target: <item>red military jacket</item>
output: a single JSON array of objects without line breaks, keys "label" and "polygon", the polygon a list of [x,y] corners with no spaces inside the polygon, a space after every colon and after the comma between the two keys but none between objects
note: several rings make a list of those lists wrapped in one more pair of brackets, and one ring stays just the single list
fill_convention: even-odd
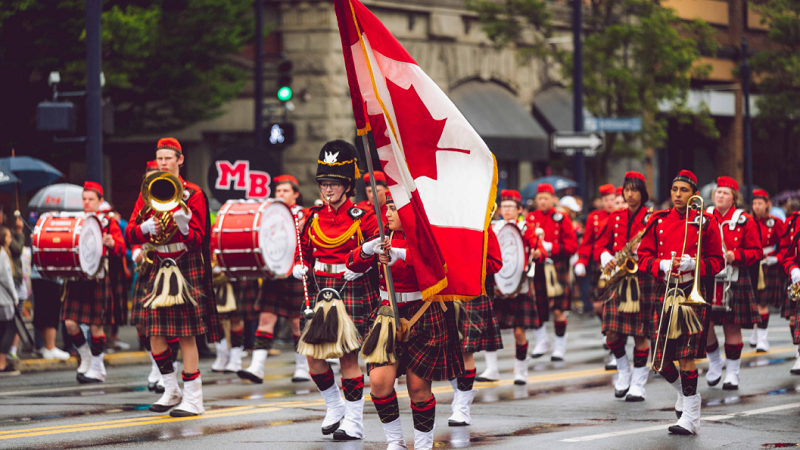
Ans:
[{"label": "red military jacket", "polygon": [[[344,204],[335,210],[327,205],[317,206],[309,208],[309,212],[300,238],[303,261],[306,267],[312,268],[317,261],[327,264],[346,265],[348,254],[361,245],[368,238],[378,234],[376,218],[373,210],[366,210],[356,207],[349,198]],[[314,272],[319,276],[341,278],[343,271],[336,273],[327,273],[318,270]]]},{"label": "red military jacket", "polygon": [[551,256],[567,258],[576,252],[577,248],[577,238],[570,218],[566,215],[560,213],[554,207],[545,212],[538,210],[531,212],[526,219],[529,228],[533,229],[542,228],[544,232],[544,241],[552,243]]},{"label": "red military jacket", "polygon": [[755,220],[760,229],[761,241],[761,245],[765,256],[777,256],[781,237],[784,233],[786,229],[784,222],[780,218],[775,216],[768,215],[763,218],[755,218]]},{"label": "red military jacket", "polygon": [[487,262],[486,272],[487,276],[492,275],[498,272],[502,269],[502,256],[498,240],[491,225],[488,229]]},{"label": "red military jacket", "polygon": [[735,208],[731,208],[724,216],[716,209],[713,210],[713,214],[720,226],[724,241],[725,247],[725,251],[732,251],[735,257],[733,265],[744,267],[748,267],[760,261],[763,257],[763,251],[761,243],[760,229],[753,217],[746,213],[742,212],[735,224],[731,223],[735,212]]},{"label": "red military jacket", "polygon": [[[652,214],[649,222],[656,221],[643,236],[637,252],[639,259],[639,270],[648,273],[657,278],[667,276],[659,272],[660,260],[671,260],[671,252],[676,252],[676,256],[680,257],[684,241],[685,215],[681,215],[675,207],[670,209],[656,212]],[[702,239],[702,256],[700,262],[700,275],[704,277],[714,275],[723,270],[725,264],[722,249],[722,239],[717,221],[712,214],[704,213],[705,220]],[[685,253],[694,258],[697,253],[698,228],[697,219],[698,211],[689,210],[690,223],[686,243]],[[680,273],[686,282],[693,277],[693,272],[688,271]]]},{"label": "red military jacket", "polygon": [[597,242],[605,227],[610,214],[603,209],[599,209],[592,212],[588,215],[585,226],[583,237],[577,251],[578,257],[577,263],[587,266],[597,246]]},{"label": "red military jacket", "polygon": [[[189,222],[189,230],[187,235],[184,235],[178,230],[168,244],[184,243],[189,250],[200,249],[206,234],[208,207],[203,193],[199,186],[184,180],[180,177],[184,190],[184,200],[192,215]],[[131,218],[125,231],[126,239],[133,245],[140,245],[150,241],[150,236],[142,233],[140,224],[155,214],[152,210],[145,214],[140,223],[136,224],[136,218],[145,205],[140,193],[135,205]],[[172,212],[178,211],[181,207],[176,207]]]},{"label": "red military jacket", "polygon": [[797,218],[800,218],[800,211],[789,215],[785,223],[785,228],[780,240],[780,248],[778,258],[783,266],[788,276],[793,268],[800,268],[800,261],[798,261],[800,254],[795,238],[800,229],[800,223]]},{"label": "red military jacket", "polygon": [[[391,272],[393,280],[395,292],[404,293],[421,291],[420,290],[414,270],[412,260],[414,252],[406,251],[406,259],[396,261],[391,267]],[[347,259],[347,268],[355,272],[363,273],[378,262],[378,255],[364,255],[361,251],[361,245],[351,251]],[[404,232],[400,231],[391,232],[387,230],[388,236],[391,236],[391,247],[407,249],[407,241]],[[379,285],[381,291],[388,292],[382,266],[379,265],[381,271],[379,277]]]},{"label": "red military jacket", "polygon": [[[369,200],[365,200],[355,204],[355,206],[362,209],[366,211],[373,211],[374,213],[374,208],[372,204]],[[387,208],[385,203],[381,208],[381,222],[385,225],[387,221],[386,214]]]},{"label": "red military jacket", "polygon": [[636,212],[632,213],[629,208],[613,211],[608,218],[606,224],[602,230],[597,240],[593,254],[595,261],[599,263],[603,253],[608,252],[613,256],[623,248],[632,239],[641,231],[645,229],[651,215],[649,210],[642,205]]}]

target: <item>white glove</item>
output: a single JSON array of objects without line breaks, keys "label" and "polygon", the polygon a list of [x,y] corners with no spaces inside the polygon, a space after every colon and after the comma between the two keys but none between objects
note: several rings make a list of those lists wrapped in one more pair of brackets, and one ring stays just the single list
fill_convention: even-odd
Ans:
[{"label": "white glove", "polygon": [[367,255],[382,254],[382,248],[381,250],[382,243],[379,237],[374,239],[363,244],[361,251]]},{"label": "white glove", "polygon": [[580,263],[579,263],[574,266],[574,271],[576,276],[581,277],[585,276],[586,274],[586,268],[584,264]]},{"label": "white glove", "polygon": [[308,268],[306,266],[298,264],[293,267],[292,272],[293,277],[299,280],[302,280],[307,273],[308,272]]},{"label": "white glove", "polygon": [[140,248],[135,248],[137,249],[133,249],[132,254],[132,258],[134,262],[138,259],[139,256],[142,252]]},{"label": "white glove", "polygon": [[216,266],[212,268],[212,273],[217,274],[222,273],[223,271],[222,267],[218,266]]},{"label": "white glove", "polygon": [[800,283],[800,268],[793,268],[790,273],[791,278],[792,280],[792,284],[795,284]]},{"label": "white glove", "polygon": [[694,259],[688,255],[684,254],[681,259],[679,266],[679,270],[682,272],[693,271],[696,264]]},{"label": "white glove", "polygon": [[543,241],[543,246],[548,253],[549,255],[552,250],[553,245],[551,242]]},{"label": "white glove", "polygon": [[389,266],[393,266],[398,260],[406,260],[406,248],[391,248],[389,252],[390,259]]},{"label": "white glove", "polygon": [[360,277],[363,276],[363,273],[359,273],[351,271],[350,269],[346,269],[346,270],[343,275],[344,279],[348,281],[352,281],[355,280]]},{"label": "white glove", "polygon": [[181,209],[173,213],[173,218],[177,226],[180,231],[184,236],[188,235],[189,229],[189,222],[192,217],[191,211],[185,212]]},{"label": "white glove", "polygon": [[778,263],[778,261],[777,257],[773,256],[767,256],[765,259],[765,264],[768,266],[772,266]]},{"label": "white glove", "polygon": [[665,274],[669,273],[671,269],[671,263],[672,261],[668,259],[665,259],[660,261],[659,266],[660,271],[664,273]]},{"label": "white glove", "polygon": [[605,268],[607,264],[613,260],[614,260],[614,258],[610,253],[606,251],[607,252],[603,252],[600,256],[601,267]]},{"label": "white glove", "polygon": [[151,217],[142,223],[140,227],[142,234],[147,235],[151,235],[155,234],[155,222],[153,218]]}]

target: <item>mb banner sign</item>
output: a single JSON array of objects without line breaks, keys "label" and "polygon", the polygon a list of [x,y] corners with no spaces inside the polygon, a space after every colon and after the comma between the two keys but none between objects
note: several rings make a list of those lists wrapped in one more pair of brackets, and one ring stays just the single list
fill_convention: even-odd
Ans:
[{"label": "mb banner sign", "polygon": [[213,196],[221,203],[235,199],[244,199],[263,200],[270,197],[272,180],[279,172],[280,167],[276,158],[266,152],[248,148],[238,148],[225,151],[215,158],[210,165],[207,180]]}]

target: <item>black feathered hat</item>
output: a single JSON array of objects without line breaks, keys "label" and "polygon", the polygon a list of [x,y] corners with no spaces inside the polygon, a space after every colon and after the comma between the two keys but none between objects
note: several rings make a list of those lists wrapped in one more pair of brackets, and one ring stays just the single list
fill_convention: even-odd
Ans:
[{"label": "black feathered hat", "polygon": [[357,165],[357,151],[355,147],[346,141],[340,140],[335,140],[326,143],[322,148],[318,160],[318,165],[316,177],[318,181],[322,180],[347,181],[352,182],[356,179],[360,178],[361,175]]}]

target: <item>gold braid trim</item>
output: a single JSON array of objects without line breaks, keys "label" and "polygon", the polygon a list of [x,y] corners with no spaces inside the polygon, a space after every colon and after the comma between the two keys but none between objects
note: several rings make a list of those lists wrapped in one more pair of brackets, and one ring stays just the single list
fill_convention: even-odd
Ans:
[{"label": "gold braid trim", "polygon": [[335,238],[331,238],[325,235],[320,228],[318,222],[318,217],[314,217],[309,232],[309,238],[318,246],[324,248],[335,248],[341,246],[354,235],[358,233],[358,244],[361,245],[363,238],[360,228],[360,220],[356,220],[347,231],[346,231],[340,236]]}]

